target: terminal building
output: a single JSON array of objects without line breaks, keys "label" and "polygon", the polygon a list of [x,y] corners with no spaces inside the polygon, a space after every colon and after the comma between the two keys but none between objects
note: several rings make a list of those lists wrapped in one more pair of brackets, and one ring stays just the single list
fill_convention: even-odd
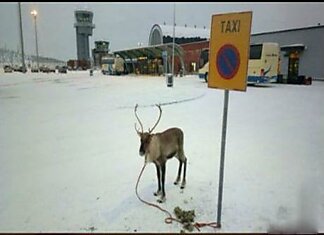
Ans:
[{"label": "terminal building", "polygon": [[[266,42],[275,42],[279,44],[281,50],[279,72],[285,78],[300,76],[300,75],[310,77],[314,79],[324,79],[324,61],[322,58],[324,54],[324,47],[321,45],[324,40],[324,25],[315,26],[252,34],[250,40],[251,44]],[[156,74],[169,73],[171,67],[173,26],[162,24],[154,24],[150,30],[149,37],[148,46],[116,51],[113,53],[125,59],[126,63],[126,70],[131,73],[149,74],[153,75]],[[198,73],[199,68],[208,61],[210,29],[205,28],[190,27],[186,26],[175,26],[175,67],[174,71],[177,75],[182,68],[184,74],[194,74]]]},{"label": "terminal building", "polygon": [[[210,37],[210,30],[205,27],[203,28],[197,28],[196,25],[193,27],[189,27],[186,25],[182,26],[175,26],[175,44],[179,45],[183,51],[182,58],[175,59],[175,68],[176,74],[181,68],[187,73],[193,73],[198,72],[199,67],[199,59],[202,51],[209,48],[209,44],[207,41]],[[149,45],[157,45],[163,43],[172,43],[173,39],[173,26],[162,24],[164,25],[154,24],[150,32],[149,39]],[[178,62],[182,60],[182,64]]]},{"label": "terminal building", "polygon": [[323,61],[324,49],[323,45],[324,39],[324,26],[319,25],[315,26],[283,30],[270,32],[251,34],[251,43],[271,42],[275,42],[279,43],[281,52],[280,59],[280,73],[287,78],[292,77],[297,75],[311,77],[314,79],[324,79],[324,59]]},{"label": "terminal building", "polygon": [[[134,72],[136,73],[158,75],[171,72],[172,55],[173,47],[173,26],[162,24],[154,24],[150,30],[148,46],[147,47],[133,48],[124,50],[114,51],[114,54],[118,55],[125,59],[126,63],[126,70],[130,73]],[[209,48],[209,44],[207,40],[209,39],[209,29],[195,27],[197,26],[190,27],[186,25],[182,26],[175,25],[175,41],[174,50],[175,60],[174,71],[176,75],[182,70],[185,74],[190,73],[197,73],[199,69],[199,62],[202,51]]]}]

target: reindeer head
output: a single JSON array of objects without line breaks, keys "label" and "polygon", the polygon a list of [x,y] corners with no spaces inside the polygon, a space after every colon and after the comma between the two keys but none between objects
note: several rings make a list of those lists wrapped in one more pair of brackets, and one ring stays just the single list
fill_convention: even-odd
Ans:
[{"label": "reindeer head", "polygon": [[156,105],[159,109],[160,113],[157,121],[153,127],[152,129],[148,129],[148,132],[144,132],[142,123],[141,122],[137,114],[137,109],[138,105],[137,103],[134,110],[135,114],[135,115],[140,125],[141,129],[141,131],[139,131],[136,127],[136,122],[135,125],[135,129],[140,138],[141,146],[140,144],[139,154],[140,156],[144,156],[148,149],[151,139],[153,135],[152,132],[155,128],[159,122],[161,117],[162,111],[160,105]]}]

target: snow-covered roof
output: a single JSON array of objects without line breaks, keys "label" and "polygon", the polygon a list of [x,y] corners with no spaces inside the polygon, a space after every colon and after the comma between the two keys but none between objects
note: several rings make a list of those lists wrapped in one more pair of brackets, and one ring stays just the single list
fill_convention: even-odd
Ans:
[{"label": "snow-covered roof", "polygon": [[308,48],[303,44],[299,43],[295,43],[297,44],[292,44],[280,46],[281,51],[285,51],[296,50],[302,51]]},{"label": "snow-covered roof", "polygon": [[[204,39],[209,39],[210,37],[210,30],[206,28],[199,28],[183,26],[175,26],[175,38],[196,38],[196,37]],[[151,29],[149,39],[149,45],[163,44],[163,37],[167,37],[168,36],[173,37],[173,26],[171,25],[166,25],[154,24],[152,28]]]},{"label": "snow-covered roof", "polygon": [[289,45],[285,45],[281,46],[281,48],[285,48],[294,47],[305,47],[305,45],[303,44],[291,44]]},{"label": "snow-covered roof", "polygon": [[[179,38],[183,37],[188,38],[192,37],[209,38],[210,36],[210,30],[206,28],[198,28],[182,26],[175,26],[175,37]],[[173,36],[173,26],[171,25],[157,25],[161,28],[163,35],[164,36]]]}]

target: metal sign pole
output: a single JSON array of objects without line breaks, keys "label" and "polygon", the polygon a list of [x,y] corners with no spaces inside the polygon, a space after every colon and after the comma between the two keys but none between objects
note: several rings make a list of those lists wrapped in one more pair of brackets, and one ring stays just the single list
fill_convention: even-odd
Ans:
[{"label": "metal sign pole", "polygon": [[224,92],[224,101],[223,116],[222,131],[221,150],[220,166],[219,175],[219,180],[218,199],[217,218],[217,223],[220,228],[221,226],[221,216],[222,206],[223,186],[224,168],[225,152],[226,138],[227,120],[228,106],[229,94],[229,90],[226,89]]},{"label": "metal sign pole", "polygon": [[210,41],[208,87],[211,88],[224,89],[224,103],[222,128],[221,151],[219,177],[218,199],[217,212],[217,223],[220,228],[221,226],[221,218],[222,208],[223,188],[224,168],[226,137],[229,90],[242,91],[246,91],[247,82],[246,81],[248,66],[250,39],[252,16],[252,11],[248,11],[246,12],[242,12],[213,15],[212,19]]}]

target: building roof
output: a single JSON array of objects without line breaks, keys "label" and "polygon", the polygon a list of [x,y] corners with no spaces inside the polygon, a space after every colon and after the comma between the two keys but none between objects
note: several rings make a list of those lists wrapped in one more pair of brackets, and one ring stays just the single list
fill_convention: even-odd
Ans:
[{"label": "building roof", "polygon": [[[199,28],[183,26],[176,26],[174,27],[175,31],[175,40],[184,38],[190,41],[190,39],[204,40],[209,38],[210,30],[206,28]],[[154,24],[151,29],[149,37],[149,45],[158,45],[163,43],[167,43],[170,41],[164,39],[168,37],[173,39],[173,26],[169,25]]]},{"label": "building roof", "polygon": [[306,48],[304,44],[291,44],[289,45],[284,45],[279,48],[282,50],[304,50]]},{"label": "building roof", "polygon": [[[166,43],[168,44],[155,45],[153,46],[141,47],[129,49],[114,51],[113,53],[122,57],[125,59],[135,59],[139,57],[144,57],[149,56],[147,57],[153,58],[162,57],[162,53],[163,51],[167,51],[168,55],[172,55],[172,50],[173,44],[171,43]],[[178,45],[176,43],[174,48],[175,56],[183,56],[183,49]]]},{"label": "building roof", "polygon": [[251,34],[251,36],[255,36],[269,34],[277,33],[288,32],[294,31],[305,30],[320,28],[324,28],[324,25],[319,25],[315,26],[310,26],[306,27],[296,28],[281,30],[267,32],[257,33]]},{"label": "building roof", "polygon": [[[210,36],[210,29],[204,28],[199,28],[184,26],[175,26],[175,37],[179,38],[183,37],[188,38],[192,37],[209,38]],[[173,37],[173,26],[171,25],[162,25],[158,24],[160,25],[155,25],[160,27],[164,36],[169,36]]]},{"label": "building roof", "polygon": [[[175,37],[198,37],[210,39],[210,28],[199,28],[180,26],[176,26],[175,29]],[[320,28],[324,28],[324,25],[318,25],[316,26],[309,26],[305,27],[288,29],[272,31],[267,32],[255,33],[251,34],[251,36],[255,36],[260,35],[277,33],[295,31],[313,29]],[[163,34],[163,36],[169,36],[173,37],[173,26],[171,25],[166,25],[156,24],[152,27],[153,31],[154,27],[160,27],[161,30]]]}]

